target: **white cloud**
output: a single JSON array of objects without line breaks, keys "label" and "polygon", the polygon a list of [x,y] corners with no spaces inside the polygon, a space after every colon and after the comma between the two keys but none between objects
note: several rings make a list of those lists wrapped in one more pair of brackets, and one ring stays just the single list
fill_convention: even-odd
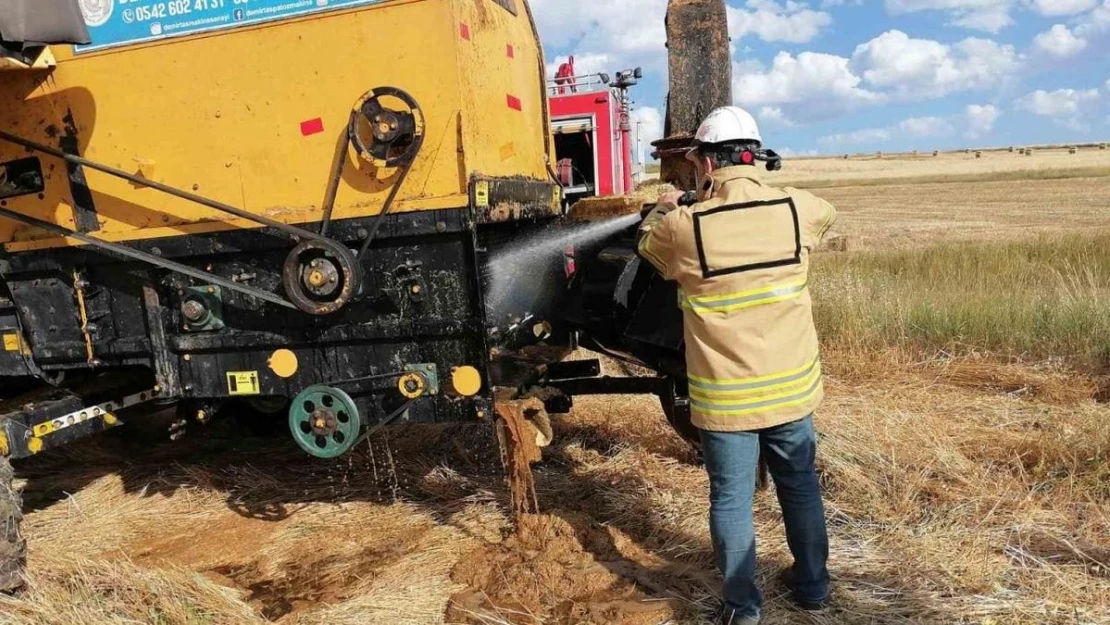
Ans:
[{"label": "white cloud", "polygon": [[848,59],[832,55],[804,51],[796,56],[781,51],[775,58],[770,69],[740,72],[734,75],[734,92],[737,103],[742,106],[776,107],[780,115],[797,122],[803,122],[833,118],[866,104],[884,101],[881,94],[860,87],[861,78],[850,71]]},{"label": "white cloud", "polygon": [[777,128],[789,128],[797,125],[784,112],[781,107],[775,106],[762,106],[755,115],[762,126]]},{"label": "white cloud", "polygon": [[894,15],[924,11],[943,11],[951,16],[952,24],[966,28],[996,33],[1013,23],[1013,18],[1009,15],[1015,0],[885,0],[886,11]]},{"label": "white cloud", "polygon": [[871,128],[844,133],[840,133],[819,137],[818,142],[823,145],[830,146],[841,146],[884,143],[890,140],[893,132],[887,128]]},{"label": "white cloud", "polygon": [[969,105],[966,110],[967,126],[965,136],[971,139],[976,139],[992,132],[997,121],[1001,114],[997,107],[990,105]]},{"label": "white cloud", "polygon": [[953,134],[955,129],[951,121],[940,117],[919,117],[904,120],[888,127],[864,129],[846,133],[841,133],[825,136],[818,139],[819,143],[830,145],[854,145],[883,143],[896,139],[903,139],[908,136],[918,138],[939,138]]},{"label": "white cloud", "polygon": [[902,31],[891,30],[856,48],[852,60],[852,66],[870,86],[890,89],[893,94],[900,97],[940,97],[958,91],[989,88],[1004,81],[1014,74],[1021,64],[1021,60],[1013,46],[1003,45],[988,39],[969,38],[952,46],[931,40],[911,38]]},{"label": "white cloud", "polygon": [[664,67],[666,59],[664,17],[668,0],[533,0],[530,4],[545,45],[563,48],[573,45],[582,57],[606,55],[617,69],[635,66]]},{"label": "white cloud", "polygon": [[1046,16],[1063,16],[1079,14],[1094,8],[1098,4],[1098,0],[1032,0],[1032,7],[1040,14]]},{"label": "white cloud", "polygon": [[815,157],[819,155],[819,151],[815,149],[803,150],[801,151],[795,150],[789,147],[785,147],[777,151],[780,155],[786,158],[807,157]]},{"label": "white cloud", "polygon": [[955,128],[949,120],[939,117],[926,117],[910,118],[902,121],[896,127],[900,134],[915,137],[939,137],[951,135],[955,132]]},{"label": "white cloud", "polygon": [[735,41],[752,34],[764,42],[808,43],[817,37],[821,31],[832,23],[832,16],[826,12],[812,10],[808,5],[791,0],[787,0],[784,5],[772,0],[747,0],[746,9],[728,6],[729,31]]},{"label": "white cloud", "polygon": [[903,141],[908,138],[936,140],[956,135],[961,129],[965,137],[977,138],[991,132],[999,116],[996,107],[989,105],[973,105],[968,107],[963,115],[955,115],[947,117],[921,117],[909,118],[887,127],[862,129],[850,132],[827,135],[818,139],[819,144],[836,147],[883,144],[894,141]]},{"label": "white cloud", "polygon": [[1015,103],[1016,108],[1039,116],[1051,118],[1057,123],[1071,129],[1080,130],[1088,127],[1084,116],[1091,111],[1100,98],[1098,89],[1081,90],[1069,89],[1061,89],[1050,92],[1038,90],[1018,99]]},{"label": "white cloud", "polygon": [[663,137],[664,124],[663,115],[659,109],[651,107],[637,107],[632,113],[631,118],[635,128],[638,123],[640,132],[640,137],[645,146],[645,150],[650,151],[650,143],[658,140]]},{"label": "white cloud", "polygon": [[1050,30],[1040,33],[1034,39],[1034,48],[1049,56],[1059,59],[1068,58],[1077,54],[1087,47],[1087,40],[1077,36],[1066,26],[1062,24],[1056,24]]},{"label": "white cloud", "polygon": [[1089,13],[1080,18],[1079,22],[1075,29],[1077,35],[1083,37],[1090,38],[1101,34],[1110,33],[1110,0],[1105,0],[1103,4]]},{"label": "white cloud", "polygon": [[969,12],[958,16],[953,19],[952,24],[969,29],[983,31],[994,34],[1015,23],[1008,10],[1005,6],[997,6],[985,9]]}]

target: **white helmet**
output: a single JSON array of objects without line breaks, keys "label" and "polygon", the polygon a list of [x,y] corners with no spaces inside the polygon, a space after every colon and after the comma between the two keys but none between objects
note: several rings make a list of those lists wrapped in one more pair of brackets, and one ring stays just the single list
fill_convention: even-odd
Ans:
[{"label": "white helmet", "polygon": [[699,128],[696,134],[696,139],[699,144],[717,144],[731,142],[753,141],[762,145],[762,139],[756,121],[753,116],[743,109],[735,106],[725,106],[712,111]]}]

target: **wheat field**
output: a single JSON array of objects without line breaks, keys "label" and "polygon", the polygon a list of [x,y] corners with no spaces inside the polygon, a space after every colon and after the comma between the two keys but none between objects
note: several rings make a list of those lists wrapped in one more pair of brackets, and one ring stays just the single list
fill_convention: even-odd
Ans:
[{"label": "wheat field", "polygon": [[[822,252],[814,259],[814,298],[827,361],[829,397],[818,415],[820,468],[830,518],[834,607],[819,617],[795,613],[774,578],[789,557],[773,494],[759,493],[755,507],[768,624],[1110,624],[1110,257],[1110,176],[1108,152],[1021,155],[1002,151],[899,159],[858,158],[790,161],[781,175],[836,202],[842,217],[835,234],[846,238],[848,252]],[[0,624],[120,624],[532,624],[693,625],[707,622],[719,593],[707,525],[707,478],[688,448],[671,433],[654,398],[602,397],[579,400],[572,415],[556,422],[556,441],[536,468],[541,514],[514,532],[493,436],[485,427],[389,429],[345,459],[329,462],[306,458],[282,436],[261,437],[226,418],[181,444],[153,443],[141,427],[23,463],[31,589],[17,598],[0,598]],[[606,372],[619,376],[626,368],[606,360]],[[973,177],[938,183],[946,172]]]}]

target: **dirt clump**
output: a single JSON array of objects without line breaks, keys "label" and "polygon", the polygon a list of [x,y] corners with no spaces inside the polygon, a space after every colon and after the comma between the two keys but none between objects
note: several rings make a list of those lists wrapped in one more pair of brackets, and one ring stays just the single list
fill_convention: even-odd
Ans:
[{"label": "dirt clump", "polygon": [[452,598],[446,621],[453,623],[483,623],[491,615],[516,625],[533,625],[541,623],[647,625],[665,621],[674,615],[678,604],[671,598],[654,598],[644,593],[632,576],[621,574],[638,566],[630,561],[602,561],[597,558],[619,557],[608,530],[591,526],[588,518],[570,513],[555,515],[527,515],[518,520],[516,533],[498,544],[486,544],[457,565],[452,576],[453,581],[466,585],[467,589]]}]

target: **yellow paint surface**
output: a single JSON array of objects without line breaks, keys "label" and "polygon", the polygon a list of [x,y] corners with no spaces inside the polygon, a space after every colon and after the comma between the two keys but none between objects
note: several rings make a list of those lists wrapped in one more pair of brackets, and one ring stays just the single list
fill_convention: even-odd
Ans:
[{"label": "yellow paint surface", "polygon": [[[546,180],[550,145],[542,58],[527,3],[518,0],[518,17],[493,2],[468,0],[389,0],[383,3],[77,55],[66,45],[52,48],[59,62],[53,70],[0,72],[0,127],[33,141],[57,146],[69,128],[75,131],[82,156],[132,173],[157,174],[158,181],[290,224],[318,221],[332,168],[341,158],[346,164],[334,214],[336,220],[378,214],[398,172],[359,161],[353,149],[339,153],[351,108],[365,92],[384,85],[404,89],[419,102],[427,122],[425,143],[392,209],[397,212],[466,207],[471,173]],[[94,171],[85,171],[102,228],[95,235],[115,242],[250,227],[258,225]],[[73,229],[72,199],[63,162],[43,155],[46,189],[43,200],[31,195],[10,200],[7,208]],[[2,219],[0,241],[11,251],[70,245],[76,242]],[[0,141],[0,162],[24,156],[24,149]],[[301,123],[321,119],[325,131],[304,136]],[[513,97],[521,102],[519,112],[508,105]],[[460,36],[465,23],[470,39]],[[512,143],[512,155],[501,148]]]}]

